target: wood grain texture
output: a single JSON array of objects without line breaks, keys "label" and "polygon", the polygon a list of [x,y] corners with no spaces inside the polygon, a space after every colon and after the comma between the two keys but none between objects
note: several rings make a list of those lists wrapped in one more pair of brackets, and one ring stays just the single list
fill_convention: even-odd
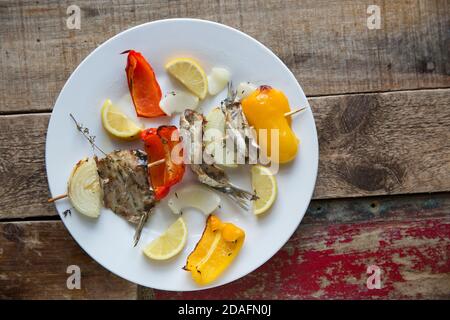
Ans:
[{"label": "wood grain texture", "polygon": [[[220,22],[242,30],[271,48],[290,68],[302,85],[307,95],[321,95],[346,93],[446,87],[450,85],[450,65],[448,47],[450,37],[448,0],[425,1],[415,0],[389,1],[294,0],[280,1],[276,0],[246,1],[235,0],[167,1],[163,0],[145,1],[126,0],[120,1],[94,1],[80,0],[76,2],[82,11],[81,30],[69,30],[66,26],[66,8],[74,2],[53,0],[37,1],[32,0],[18,1],[11,0],[0,3],[0,113],[11,113],[27,111],[50,110],[60,90],[70,74],[87,54],[110,37],[132,26],[160,19],[178,17],[194,17]],[[375,3],[381,7],[382,24],[380,30],[368,30],[367,25],[367,6]]]},{"label": "wood grain texture", "polygon": [[[159,299],[189,298],[194,299],[308,299],[409,298],[450,298],[450,193],[428,195],[322,200],[316,200],[312,202],[300,227],[288,243],[270,261],[254,272],[240,280],[219,288],[201,292],[187,293],[166,292],[135,286],[112,275],[89,258],[72,239],[60,221],[0,223],[0,298],[27,298],[32,299],[63,298],[82,299],[86,298]],[[367,277],[366,270],[368,264],[375,264],[382,268],[382,288],[378,290],[368,290],[365,285]],[[72,264],[80,266],[82,273],[82,290],[68,290],[66,286],[66,267]]]},{"label": "wood grain texture", "polygon": [[[112,274],[94,261],[80,249],[63,225],[61,221],[48,221],[44,222],[26,222],[0,223],[0,299],[137,299],[137,286]],[[69,275],[66,268],[71,265],[76,265],[80,267],[81,273],[81,289],[68,290],[66,283]]]},{"label": "wood grain texture", "polygon": [[[389,197],[366,199],[320,200],[312,203],[301,225],[285,246],[270,260],[257,270],[243,278],[225,286],[196,292],[170,292],[154,290],[153,295],[155,299],[412,299],[450,299],[450,193],[425,196],[407,197]],[[377,265],[381,270],[381,289],[368,289],[366,285],[369,275],[366,268],[371,265]]]},{"label": "wood grain texture", "polygon": [[450,186],[450,107],[450,90],[429,90],[388,93],[351,95],[310,99],[314,113],[318,130],[320,154],[319,173],[315,191],[315,198],[327,198],[353,196],[448,191]]},{"label": "wood grain texture", "polygon": [[50,216],[57,215],[54,204],[49,204],[46,200],[49,196],[48,186],[45,165],[45,140],[49,117],[49,114],[34,114],[32,115],[21,115],[1,116],[0,122],[0,218],[24,218],[34,216]]},{"label": "wood grain texture", "polygon": [[[69,30],[66,26],[66,9],[73,1],[40,0],[6,1],[0,2],[0,119],[0,298],[63,299],[169,299],[180,298],[203,299],[284,299],[437,298],[450,299],[450,193],[423,194],[413,196],[401,194],[450,191],[450,89],[422,90],[415,89],[450,87],[450,29],[449,2],[445,0],[358,1],[318,0],[197,0],[162,0],[76,1],[82,12],[81,30]],[[173,17],[195,17],[220,22],[246,32],[272,49],[291,68],[308,96],[324,96],[309,99],[317,122],[320,147],[319,175],[313,200],[301,225],[287,244],[266,264],[241,280],[216,289],[187,293],[164,292],[136,286],[111,274],[86,255],[73,240],[61,222],[57,220],[54,206],[45,202],[49,196],[44,161],[45,138],[49,114],[57,95],[72,71],[91,51],[108,38],[130,27],[150,21]],[[66,268],[72,264],[80,266],[82,273],[82,290],[68,290]],[[367,266],[372,264],[381,267],[382,288],[378,291],[366,288]],[[382,21],[381,30],[367,30],[367,5],[380,5]],[[6,222],[10,219],[38,219],[47,216],[56,221]],[[23,112],[40,112],[36,114],[8,115]],[[357,92],[375,92],[362,95]]]},{"label": "wood grain texture", "polygon": [[[394,194],[450,191],[450,93],[450,89],[431,90],[359,95],[351,95],[311,98],[310,102],[315,116],[319,137],[320,155],[319,172],[314,199]],[[9,218],[55,215],[54,205],[45,203],[49,196],[44,164],[44,148],[48,114],[0,116],[0,178],[3,182],[0,186],[0,219]]]}]

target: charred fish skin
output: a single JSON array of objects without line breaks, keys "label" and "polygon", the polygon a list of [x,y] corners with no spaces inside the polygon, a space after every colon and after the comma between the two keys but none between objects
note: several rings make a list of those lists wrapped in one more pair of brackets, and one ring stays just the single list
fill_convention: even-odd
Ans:
[{"label": "charred fish skin", "polygon": [[191,170],[195,173],[199,181],[204,184],[214,189],[227,195],[242,208],[249,211],[248,202],[250,200],[256,200],[256,195],[231,184],[228,179],[225,172],[220,168],[214,164],[210,165],[206,164],[201,164],[197,165],[190,165]]},{"label": "charred fish skin", "polygon": [[148,182],[147,165],[147,157],[146,153],[140,150],[122,150],[111,152],[101,159],[95,158],[100,179],[100,184],[103,190],[103,198],[104,206],[111,209],[115,213],[121,216],[131,223],[136,224],[135,245],[136,245],[140,237],[143,226],[147,220],[149,215],[155,204],[154,192]]},{"label": "charred fish skin", "polygon": [[[202,115],[193,110],[187,109],[180,118],[180,127],[183,131],[185,135],[190,134],[191,138],[184,138],[183,141],[189,141],[189,159],[191,171],[195,174],[200,182],[210,187],[227,195],[235,201],[239,206],[248,211],[248,200],[254,200],[255,196],[253,193],[243,190],[231,184],[224,170],[216,165],[212,157],[204,152],[204,146],[202,142],[192,139],[192,135],[196,136],[203,131],[204,119]],[[192,152],[200,152],[200,162],[196,161],[195,157],[198,157],[198,154],[192,154]],[[198,145],[196,146],[192,146],[193,143]]]},{"label": "charred fish skin", "polygon": [[236,100],[237,92],[233,90],[231,81],[228,84],[228,92],[227,97],[221,104],[221,110],[225,117],[226,130],[230,142],[226,145],[236,145],[237,154],[239,158],[237,163],[241,163],[245,162],[249,164],[256,164],[257,160],[259,147],[256,138],[256,131],[249,124],[243,112],[240,102]]}]

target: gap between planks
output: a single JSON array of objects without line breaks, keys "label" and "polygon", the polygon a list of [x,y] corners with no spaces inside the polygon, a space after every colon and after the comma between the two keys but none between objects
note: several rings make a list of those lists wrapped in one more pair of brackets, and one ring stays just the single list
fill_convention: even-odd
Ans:
[{"label": "gap between planks", "polygon": [[[444,86],[440,87],[426,88],[400,89],[396,90],[396,89],[392,90],[376,91],[377,90],[371,91],[350,92],[346,93],[326,94],[307,95],[306,97],[307,99],[314,98],[327,98],[348,96],[357,95],[363,95],[391,93],[404,93],[422,91],[424,92],[450,89],[450,86]],[[39,115],[51,115],[53,108],[46,109],[38,110],[37,109],[24,112],[25,111],[0,111],[0,117],[30,115],[34,114]]]},{"label": "gap between planks", "polygon": [[[336,211],[346,210],[350,212],[350,209],[341,205],[348,203],[358,204],[351,209],[353,210],[365,211],[365,213],[373,214],[373,217],[367,220],[374,221],[382,221],[384,217],[377,215],[383,205],[395,202],[405,204],[403,203],[434,202],[445,201],[450,198],[450,192],[436,192],[434,193],[401,194],[378,196],[352,197],[331,198],[323,199],[311,200],[301,224],[308,225],[329,223],[332,224],[346,224],[350,225],[354,223],[359,223],[364,220],[363,217],[354,217],[354,221],[343,220],[341,221],[324,221],[324,219],[317,218],[318,211],[326,211],[333,207],[337,207]],[[20,218],[0,218],[0,224],[7,223],[47,222],[48,221],[62,221],[60,216],[58,214],[51,216],[36,216]],[[70,219],[69,215],[63,219]]]}]

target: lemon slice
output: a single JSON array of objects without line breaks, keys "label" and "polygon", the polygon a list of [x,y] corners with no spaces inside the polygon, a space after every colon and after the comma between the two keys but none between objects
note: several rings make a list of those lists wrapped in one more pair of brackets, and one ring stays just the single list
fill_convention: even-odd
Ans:
[{"label": "lemon slice", "polygon": [[122,139],[131,140],[137,138],[141,132],[141,128],[138,126],[124,114],[116,107],[112,104],[111,100],[107,99],[104,103],[102,107],[101,112],[102,123],[107,132],[108,132],[115,137]]},{"label": "lemon slice", "polygon": [[204,99],[208,91],[208,84],[207,77],[204,71],[200,65],[192,59],[188,58],[177,58],[168,62],[165,67],[168,72],[182,83],[191,91],[201,99]]},{"label": "lemon slice", "polygon": [[187,239],[187,230],[186,226],[182,217],[180,217],[159,237],[151,242],[144,250],[144,254],[148,257],[155,260],[165,260],[169,259],[179,253],[184,247],[186,243]]},{"label": "lemon slice", "polygon": [[274,202],[276,198],[277,192],[277,185],[275,177],[271,172],[269,168],[258,165],[254,165],[251,170],[252,178],[252,187],[258,197],[258,199],[254,201],[253,206],[253,210],[255,215],[261,214],[267,211],[271,207]]}]

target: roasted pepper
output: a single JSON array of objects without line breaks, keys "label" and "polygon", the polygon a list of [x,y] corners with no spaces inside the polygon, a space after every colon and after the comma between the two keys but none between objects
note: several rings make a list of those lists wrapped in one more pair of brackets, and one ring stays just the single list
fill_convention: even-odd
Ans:
[{"label": "roasted pepper", "polygon": [[150,118],[167,115],[162,110],[159,105],[162,97],[162,93],[154,72],[150,64],[146,60],[141,53],[131,50],[127,50],[122,53],[128,53],[126,72],[128,83],[130,93],[138,116]]},{"label": "roasted pepper", "polygon": [[229,223],[223,223],[216,215],[209,215],[204,231],[201,238],[194,249],[188,257],[184,270],[191,272],[191,276],[195,282],[201,285],[205,285],[210,283],[220,276],[224,270],[228,267],[238,254],[243,244],[245,237],[245,232],[233,224]]},{"label": "roasted pepper", "polygon": [[[273,161],[281,163],[286,163],[294,159],[298,151],[298,145],[299,141],[290,126],[291,122],[290,117],[285,117],[284,114],[290,111],[289,102],[285,95],[280,91],[269,86],[262,86],[241,101],[243,111],[250,125],[254,127],[258,133],[258,138],[260,138],[260,130],[263,129],[267,130],[267,141],[258,140],[261,148],[266,151],[267,156]],[[271,154],[272,144],[277,142],[271,142],[271,129],[278,129],[279,136],[278,147],[278,160]]]},{"label": "roasted pepper", "polygon": [[[161,126],[158,128],[152,128],[144,130],[141,134],[141,138],[144,142],[149,164],[148,172],[149,176],[149,181],[155,192],[155,197],[157,201],[163,198],[168,194],[170,187],[181,181],[184,174],[185,168],[183,161],[183,150],[181,147],[179,132],[175,126]],[[164,159],[165,161],[155,165],[150,165],[156,161]],[[178,159],[174,159],[175,155]]]}]

